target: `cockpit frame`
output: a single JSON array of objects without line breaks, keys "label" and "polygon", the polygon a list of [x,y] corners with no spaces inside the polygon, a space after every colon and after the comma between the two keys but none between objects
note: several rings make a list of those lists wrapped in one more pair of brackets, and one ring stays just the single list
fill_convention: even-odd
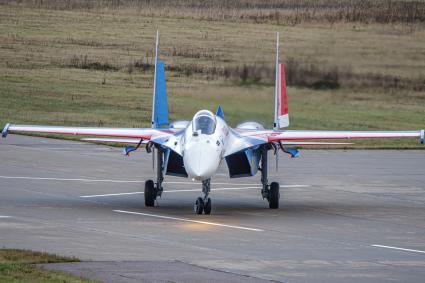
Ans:
[{"label": "cockpit frame", "polygon": [[199,130],[201,134],[210,135],[214,134],[216,129],[217,123],[215,115],[210,112],[211,111],[205,111],[205,110],[197,113],[194,117],[192,123],[192,127],[194,132],[199,132]]}]

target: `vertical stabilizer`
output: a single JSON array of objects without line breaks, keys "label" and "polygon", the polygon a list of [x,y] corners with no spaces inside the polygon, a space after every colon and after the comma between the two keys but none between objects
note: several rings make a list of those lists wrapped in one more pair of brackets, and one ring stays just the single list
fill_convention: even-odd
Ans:
[{"label": "vertical stabilizer", "polygon": [[280,128],[289,127],[288,103],[286,91],[286,84],[285,71],[284,64],[279,62],[279,33],[277,33],[276,44],[276,64],[275,68],[276,72],[275,77],[275,102],[274,122],[273,127],[275,130]]},{"label": "vertical stabilizer", "polygon": [[278,124],[279,128],[289,127],[289,125],[288,102],[286,90],[285,68],[283,63],[279,63],[279,79],[278,86],[279,84],[278,93]]},{"label": "vertical stabilizer", "polygon": [[224,113],[222,107],[219,105],[216,111],[216,116],[220,117],[221,118],[224,120]]},{"label": "vertical stabilizer", "polygon": [[168,102],[166,88],[165,69],[165,65],[163,61],[158,60],[155,71],[156,82],[155,83],[155,91],[154,98],[155,102],[154,109],[155,116],[154,117],[154,121],[155,129],[165,125],[169,125],[168,112]]},{"label": "vertical stabilizer", "polygon": [[152,128],[158,128],[165,125],[169,125],[168,112],[168,102],[166,88],[165,70],[165,66],[164,62],[158,59],[159,55],[159,33],[157,30],[155,53],[155,62],[154,81],[153,92],[152,115]]}]

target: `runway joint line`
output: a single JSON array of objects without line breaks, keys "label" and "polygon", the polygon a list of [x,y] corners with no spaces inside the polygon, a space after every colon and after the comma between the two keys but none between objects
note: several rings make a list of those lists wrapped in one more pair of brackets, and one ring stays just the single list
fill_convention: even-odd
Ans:
[{"label": "runway joint line", "polygon": [[179,221],[185,222],[202,224],[207,225],[222,227],[235,229],[251,231],[258,232],[264,232],[264,230],[256,228],[252,228],[248,227],[231,225],[213,222],[206,221],[196,220],[185,218],[176,217],[160,215],[145,213],[121,210],[113,210],[114,212],[128,214],[144,216],[157,218],[164,219]]}]

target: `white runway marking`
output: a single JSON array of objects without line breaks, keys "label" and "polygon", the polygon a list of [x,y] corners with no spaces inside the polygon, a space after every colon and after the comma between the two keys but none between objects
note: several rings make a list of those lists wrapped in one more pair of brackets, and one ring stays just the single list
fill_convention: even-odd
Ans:
[{"label": "white runway marking", "polygon": [[3,218],[12,218],[12,216],[0,215],[0,219]]},{"label": "white runway marking", "polygon": [[[146,181],[144,180],[121,180],[101,179],[97,179],[75,178],[63,178],[43,177],[39,177],[19,176],[0,176],[0,179],[17,179],[36,180],[40,180],[63,181],[69,181],[92,182],[100,182],[123,183],[143,183]],[[213,185],[220,185],[249,186],[256,185],[258,184],[234,183],[225,183],[219,182],[221,183],[216,183],[212,182]],[[198,182],[186,182],[171,181],[167,182],[164,182],[164,184],[180,184],[199,185],[202,183]]]},{"label": "white runway marking", "polygon": [[98,179],[94,179],[74,178],[62,178],[42,177],[37,177],[17,176],[0,176],[0,179],[16,179],[37,180],[41,180],[62,181],[71,181],[92,182],[102,182],[123,183],[141,183],[144,181],[134,180],[116,180]]},{"label": "white runway marking", "polygon": [[85,195],[79,196],[82,198],[87,198],[104,197],[113,196],[128,195],[143,194],[145,193],[141,191],[137,191],[135,192],[119,193],[104,194],[90,195]]},{"label": "white runway marking", "polygon": [[[231,185],[248,186],[255,186],[259,184],[257,183],[235,183],[217,182],[211,182],[212,185]],[[170,181],[168,182],[163,182],[166,184],[189,184],[200,185],[203,183],[199,182],[194,182],[176,181]]]},{"label": "white runway marking", "polygon": [[130,214],[145,216],[158,218],[165,219],[180,221],[187,222],[202,224],[216,226],[222,227],[229,228],[259,232],[263,232],[265,230],[255,228],[251,228],[247,227],[230,225],[212,222],[194,220],[183,218],[174,217],[166,216],[151,214],[135,212],[119,210],[114,210],[114,212]]},{"label": "white runway marking", "polygon": [[425,255],[425,251],[420,250],[408,249],[396,247],[391,246],[377,245],[370,245],[373,247],[377,247],[391,249],[405,251],[417,253],[424,253]]},{"label": "white runway marking", "polygon": [[[107,197],[110,196],[131,195],[138,194],[144,194],[144,192],[140,191],[134,191],[136,192],[116,193],[105,194],[89,195],[85,195],[79,196],[82,198]],[[254,186],[252,187],[239,187],[231,188],[233,187],[225,188],[221,188],[211,189],[211,191],[216,191],[237,190],[256,189],[263,188],[260,186]],[[166,193],[187,192],[194,192],[201,191],[201,188],[197,189],[192,189],[172,190],[165,190],[162,192]],[[284,185],[280,187],[282,187],[286,188],[297,187],[307,187],[310,185]]]},{"label": "white runway marking", "polygon": [[[143,194],[145,193],[141,191],[135,191],[137,192],[117,193],[105,194],[91,195],[87,195],[79,196],[83,198],[100,197],[115,196],[124,195]],[[191,189],[171,190],[165,190],[162,192],[166,193],[185,192],[194,192],[201,191],[201,188],[197,189]],[[233,190],[242,190],[256,188],[262,188],[260,187],[240,187],[236,188],[221,188],[213,189],[210,191],[214,191]]]}]

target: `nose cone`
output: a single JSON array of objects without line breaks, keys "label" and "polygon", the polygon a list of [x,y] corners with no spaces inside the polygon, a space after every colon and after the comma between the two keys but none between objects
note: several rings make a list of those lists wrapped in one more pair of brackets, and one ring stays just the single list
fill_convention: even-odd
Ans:
[{"label": "nose cone", "polygon": [[214,147],[209,140],[200,137],[190,141],[186,144],[183,156],[183,160],[186,171],[190,177],[198,181],[206,180],[212,177],[215,173],[219,165],[220,161],[220,154]]},{"label": "nose cone", "polygon": [[195,164],[195,162],[191,163],[190,162],[192,161],[187,161],[191,164],[188,166],[186,166],[187,170],[188,175],[192,178],[198,181],[201,181],[209,179],[214,173],[208,166],[202,165],[202,162],[200,163]]}]

